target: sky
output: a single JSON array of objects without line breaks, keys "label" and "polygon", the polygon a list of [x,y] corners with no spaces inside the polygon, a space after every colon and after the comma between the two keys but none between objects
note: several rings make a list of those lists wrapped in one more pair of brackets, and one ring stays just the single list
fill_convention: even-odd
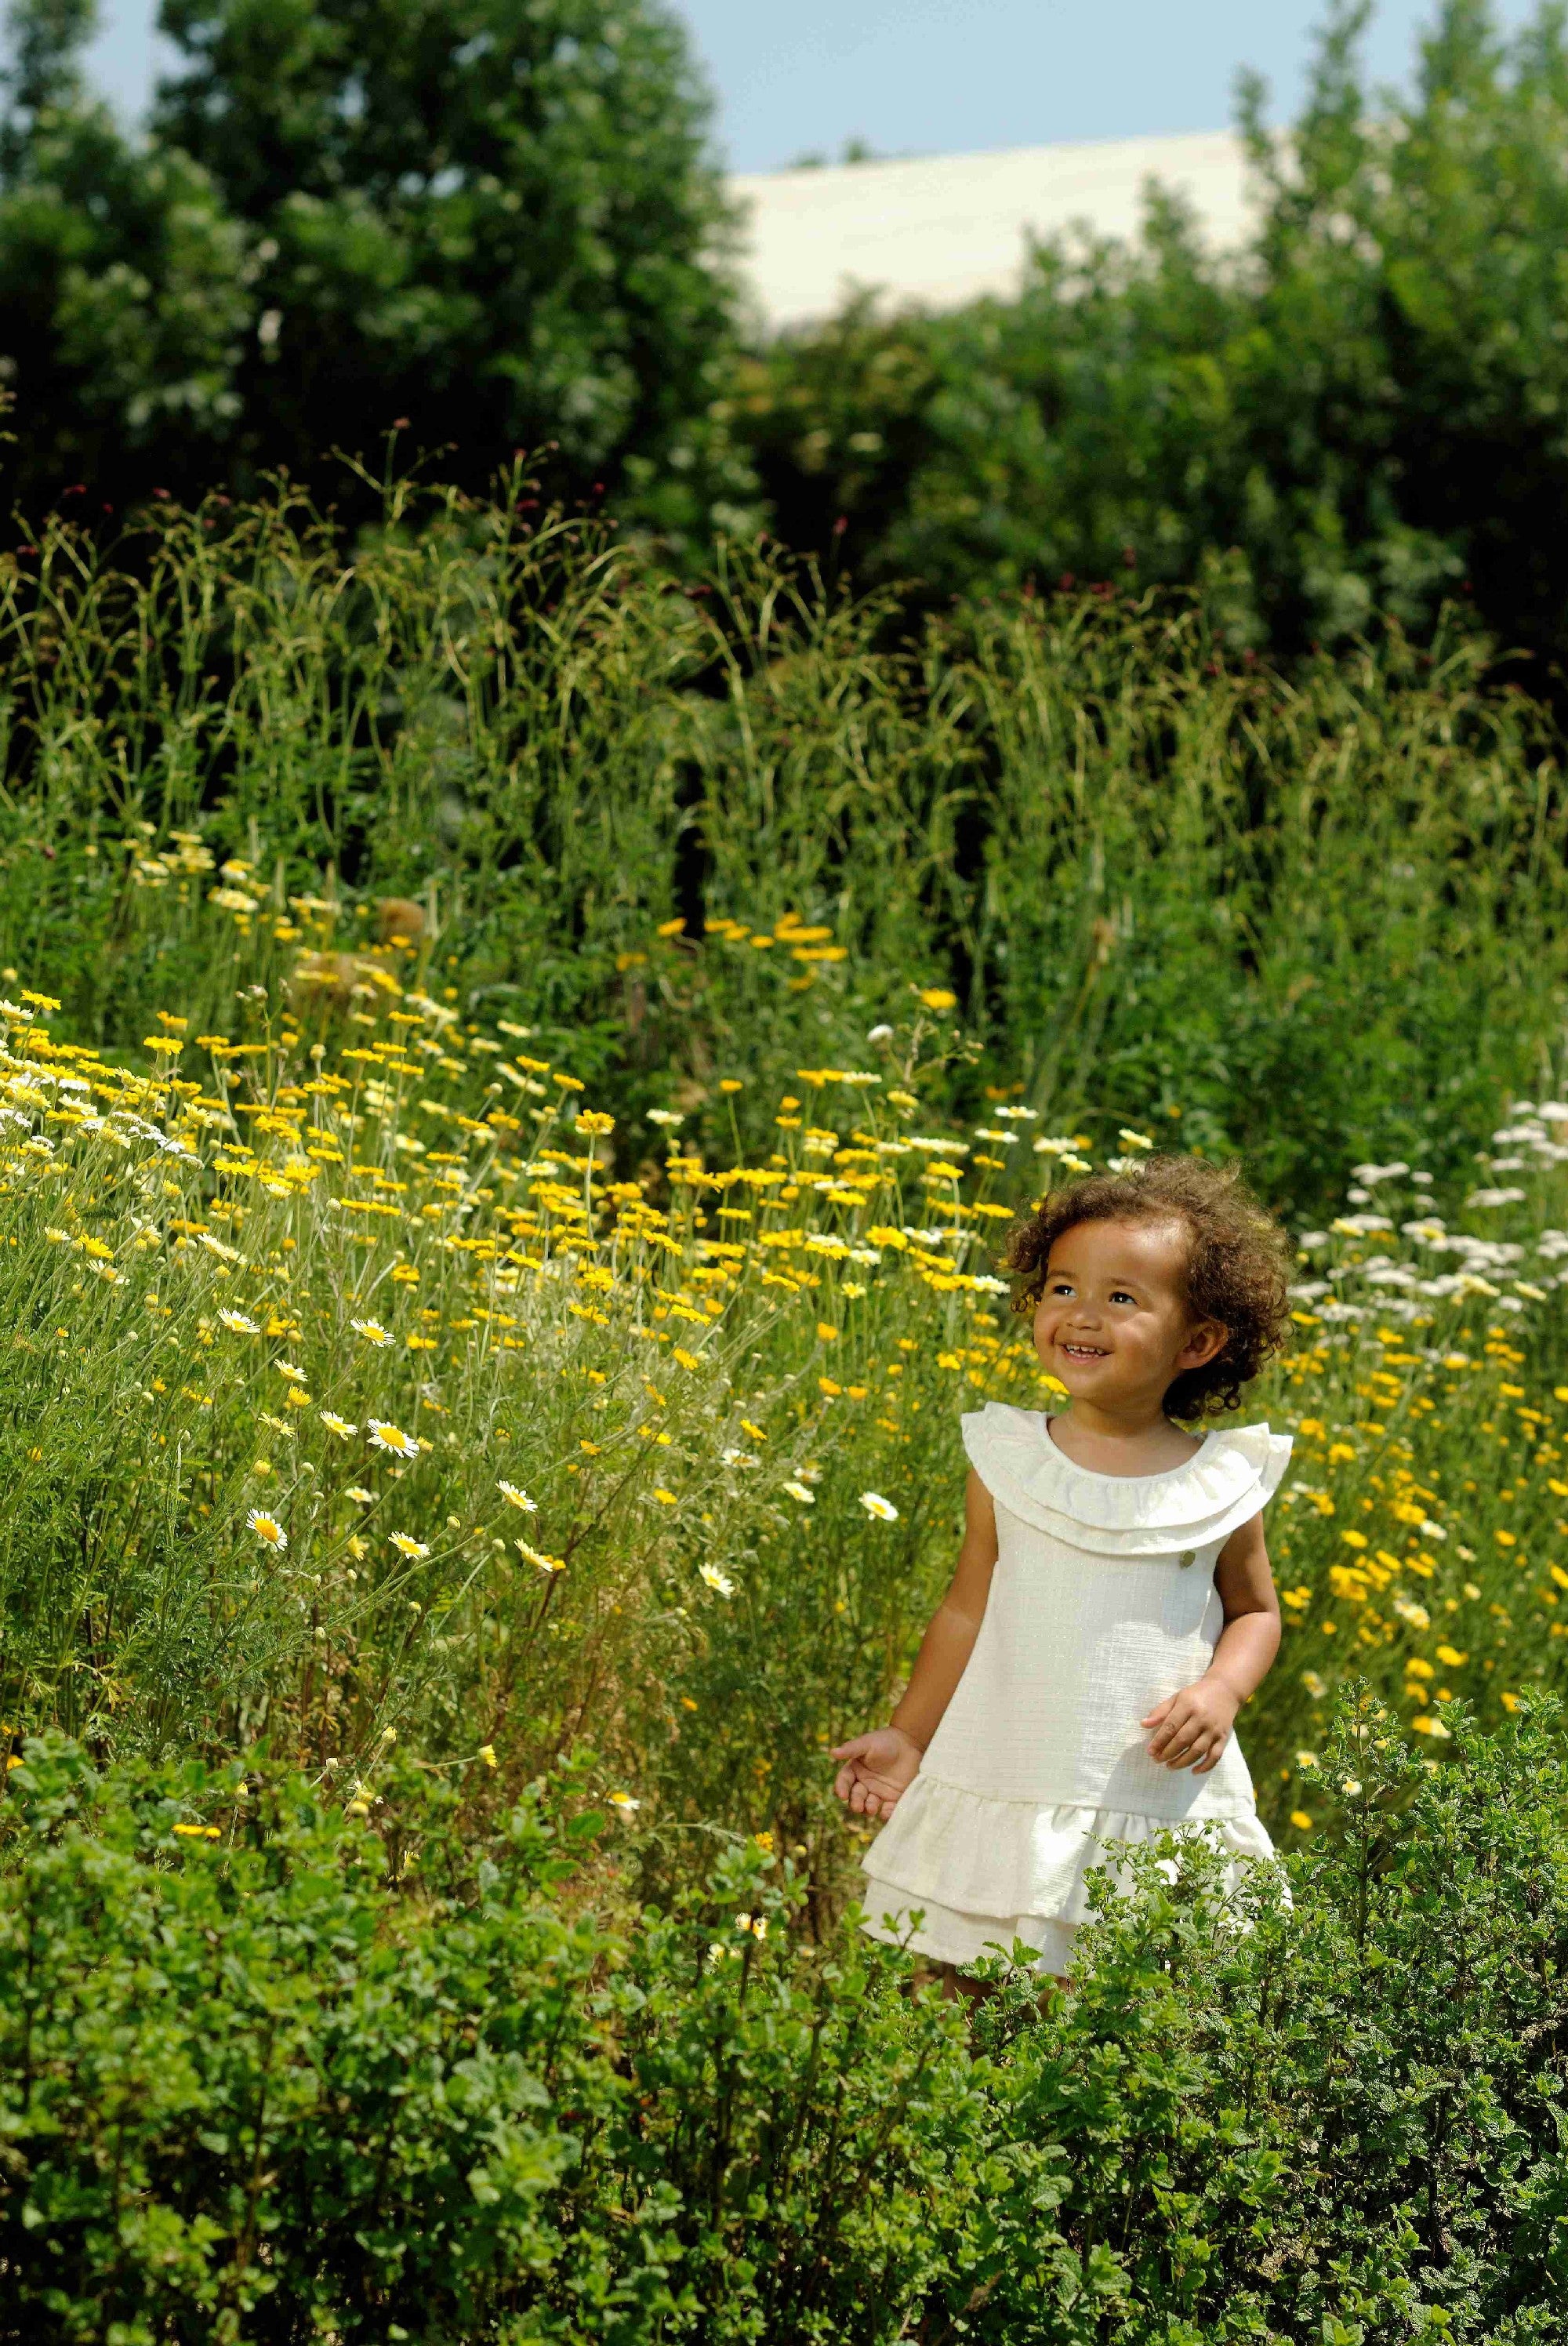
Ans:
[{"label": "sky", "polygon": [[[774,170],[811,153],[833,159],[852,138],[889,155],[953,153],[1074,140],[1141,137],[1222,128],[1232,119],[1234,75],[1243,64],[1259,67],[1273,87],[1275,119],[1288,120],[1299,97],[1312,30],[1325,13],[1320,0],[684,0],[676,12],[687,18],[717,97],[718,141],[732,170]],[[156,0],[100,0],[102,28],[91,56],[96,80],[128,120],[144,108],[154,72]],[[1394,81],[1408,75],[1419,27],[1431,22],[1437,0],[1382,0],[1366,51],[1374,78]],[[1532,0],[1499,0],[1498,17],[1515,25],[1534,15]]]}]

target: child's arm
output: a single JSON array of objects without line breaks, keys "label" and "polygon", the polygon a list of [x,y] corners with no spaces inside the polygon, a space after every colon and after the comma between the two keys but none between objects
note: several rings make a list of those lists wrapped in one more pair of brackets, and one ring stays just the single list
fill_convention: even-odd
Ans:
[{"label": "child's arm", "polygon": [[1156,1729],[1147,1749],[1150,1757],[1174,1769],[1192,1768],[1195,1773],[1209,1772],[1217,1764],[1230,1736],[1237,1712],[1262,1683],[1277,1656],[1281,1637],[1279,1607],[1268,1557],[1261,1514],[1242,1526],[1227,1542],[1216,1566],[1215,1583],[1224,1607],[1225,1622],[1206,1675],[1156,1708],[1139,1724]]},{"label": "child's arm", "polygon": [[985,1612],[998,1548],[994,1510],[990,1492],[971,1469],[965,1491],[965,1532],[952,1583],[928,1627],[905,1691],[887,1729],[858,1737],[830,1753],[841,1763],[834,1787],[855,1813],[885,1818],[917,1773],[923,1752],[946,1710],[970,1658]]}]

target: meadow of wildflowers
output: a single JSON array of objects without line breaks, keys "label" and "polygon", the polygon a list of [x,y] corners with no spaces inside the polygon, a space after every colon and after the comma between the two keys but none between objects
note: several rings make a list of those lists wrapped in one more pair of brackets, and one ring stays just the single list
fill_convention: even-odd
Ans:
[{"label": "meadow of wildflowers", "polygon": [[[603,1752],[629,1820],[775,1831],[831,1879],[844,1836],[828,1799],[824,1749],[887,1700],[950,1559],[962,1474],[957,1416],[985,1397],[1050,1397],[994,1259],[1010,1220],[1057,1169],[1135,1161],[1153,1130],[1057,1133],[1016,1099],[959,1125],[939,1105],[952,1045],[951,998],[926,988],[851,1067],[804,1067],[764,1103],[776,1147],[693,1147],[675,1109],[625,1127],[514,1020],[471,1018],[401,942],[357,956],[346,1013],[321,1005],[328,908],[300,907],[292,974],[239,988],[222,1034],[162,1011],[137,1051],[112,1056],[68,1036],[56,999],[27,986],[1,1001],[0,1280],[6,1292],[0,1557],[6,1708],[107,1749],[240,1748],[259,1737],[362,1790],[393,1740],[521,1782],[582,1742]],[[1254,1402],[1299,1442],[1273,1537],[1288,1629],[1285,1657],[1247,1723],[1265,1813],[1284,1834],[1320,1822],[1314,1744],[1342,1681],[1369,1678],[1434,1754],[1461,1693],[1492,1723],[1561,1674],[1568,1553],[1562,1341],[1567,1105],[1518,1102],[1445,1218],[1421,1167],[1365,1164],[1329,1228],[1300,1232],[1291,1350]],[[231,923],[263,917],[238,867],[207,883]],[[748,1076],[717,1076],[719,1100],[743,1099]]]},{"label": "meadow of wildflowers", "polygon": [[[40,988],[0,999],[0,1279],[5,1289],[5,1689],[14,1751],[0,1833],[1,2336],[563,2341],[941,2337],[1045,2339],[1492,2340],[1560,2337],[1568,1783],[1555,1715],[1567,1545],[1563,1103],[1521,1102],[1446,1217],[1416,1167],[1366,1164],[1329,1228],[1300,1233],[1293,1346],[1258,1401],[1301,1444],[1273,1541],[1289,1627],[1283,1659],[1243,1723],[1264,1810],[1293,1860],[1291,1907],[1264,1878],[1227,1902],[1201,1851],[1150,1860],[1091,1933],[1075,1995],[1042,2014],[1025,1974],[966,2025],[842,1919],[857,1835],[830,1800],[824,1747],[886,1702],[952,1557],[962,1482],[957,1412],[980,1397],[1050,1398],[992,1254],[1020,1193],[1099,1154],[1014,1101],[964,1127],[922,1111],[940,997],[868,1050],[881,1066],[802,1068],[772,1106],[776,1149],[694,1150],[670,1112],[633,1136],[511,1023],[463,1019],[392,949],[363,957],[355,1009],[321,1041],[288,995],[249,988],[222,1035],[163,1014],[132,1063],[70,1040]],[[1135,1160],[1154,1136],[1119,1127],[1105,1161]]]},{"label": "meadow of wildflowers", "polygon": [[[5,586],[11,781],[0,814],[0,1699],[14,1757],[0,1843],[0,2104],[17,2157],[0,2171],[1,2338],[1559,2338],[1561,2056],[1519,2069],[1520,2030],[1558,2046],[1563,1803],[1553,1700],[1568,1668],[1568,1084],[1560,1079],[1562,817],[1549,727],[1457,649],[1434,671],[1398,648],[1288,685],[1224,674],[1182,618],[1097,610],[888,653],[870,615],[729,575],[705,605],[573,536],[519,554],[507,518],[451,505],[343,565],[295,514],[165,515],[142,569],[107,574],[62,533]],[[1195,1856],[1112,1912],[1065,2015],[1009,1990],[973,2042],[840,1925],[862,1831],[831,1801],[827,1749],[884,1708],[954,1556],[964,1407],[1052,1398],[996,1260],[1009,1224],[1057,1174],[1242,1138],[1298,1239],[1290,1349],[1248,1399],[1298,1445],[1271,1531],[1285,1650],[1240,1727],[1265,1817],[1294,1865],[1295,1909],[1257,1902],[1238,1949]],[[877,2178],[878,2217],[849,2213],[850,2170]]]}]

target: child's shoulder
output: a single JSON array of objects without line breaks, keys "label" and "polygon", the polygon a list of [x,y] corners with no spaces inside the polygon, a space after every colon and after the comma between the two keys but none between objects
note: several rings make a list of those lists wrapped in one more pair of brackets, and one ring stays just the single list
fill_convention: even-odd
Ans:
[{"label": "child's shoulder", "polygon": [[1074,1545],[1125,1555],[1152,1555],[1222,1541],[1261,1509],[1279,1484],[1292,1451],[1290,1436],[1275,1433],[1266,1423],[1211,1430],[1185,1464],[1150,1475],[1118,1477],[1077,1465],[1050,1439],[1045,1413],[994,1402],[962,1417],[962,1436],[969,1460],[996,1502],[1019,1518]]}]

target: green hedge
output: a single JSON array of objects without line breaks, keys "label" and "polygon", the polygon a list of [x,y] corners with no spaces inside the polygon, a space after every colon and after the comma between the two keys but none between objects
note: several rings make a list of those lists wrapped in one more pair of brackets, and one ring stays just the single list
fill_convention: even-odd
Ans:
[{"label": "green hedge", "polygon": [[790,1863],[754,1843],[729,1845],[706,1881],[663,1911],[636,1905],[574,1772],[486,1821],[410,1765],[391,1773],[373,1824],[346,1819],[326,1790],[267,1770],[96,1772],[74,1745],[33,1743],[11,1774],[0,1852],[0,2339],[21,2341],[1532,2341],[1568,2337],[1568,1772],[1554,1720],[1527,1716],[1495,1741],[1461,1724],[1451,1760],[1423,1767],[1372,1708],[1342,1719],[1324,1769],[1344,1832],[1292,1862],[1290,1907],[1266,1882],[1227,1912],[1202,1851],[1143,1859],[1136,1899],[1110,1899],[1077,1992],[1043,2011],[1021,1976],[975,2014],[911,1989],[907,1964],[840,1927],[815,1940]]}]

